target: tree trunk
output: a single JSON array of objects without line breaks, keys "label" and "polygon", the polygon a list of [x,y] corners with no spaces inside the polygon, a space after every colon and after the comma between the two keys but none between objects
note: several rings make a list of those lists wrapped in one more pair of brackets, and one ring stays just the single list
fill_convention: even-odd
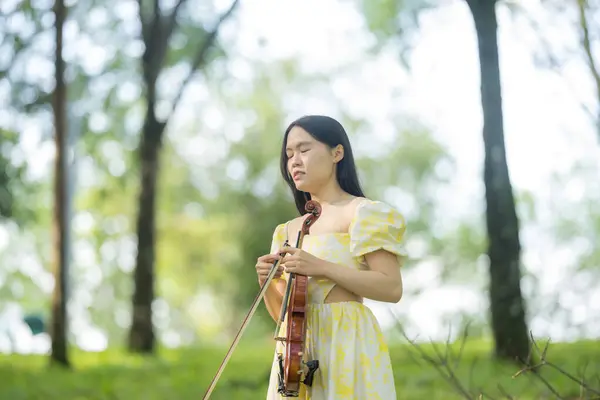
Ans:
[{"label": "tree trunk", "polygon": [[483,134],[485,153],[484,176],[486,204],[486,218],[488,238],[488,253],[490,264],[490,303],[492,326],[495,343],[495,355],[500,358],[525,362],[529,354],[530,346],[523,299],[521,289],[519,226],[506,158],[503,128],[503,116],[497,34],[496,0],[466,0],[471,10],[477,34],[480,63],[481,85],[481,98],[483,113]]},{"label": "tree trunk", "polygon": [[[3,154],[2,146],[0,143],[0,218],[4,217],[9,219],[12,215],[13,203],[13,197],[11,188],[12,182],[8,172],[10,168],[10,161],[8,157]],[[3,137],[0,140],[5,142],[6,138]]]},{"label": "tree trunk", "polygon": [[57,0],[54,5],[56,37],[55,60],[55,86],[52,105],[53,109],[56,146],[54,186],[55,199],[53,228],[54,240],[54,252],[55,283],[53,292],[52,311],[52,322],[50,327],[51,343],[51,355],[50,360],[51,364],[57,364],[69,367],[67,341],[68,323],[66,306],[67,302],[67,290],[68,280],[66,230],[67,226],[66,221],[66,164],[65,153],[67,132],[66,115],[66,89],[64,79],[65,64],[62,56],[63,40],[63,27],[66,17],[66,8],[63,0]]},{"label": "tree trunk", "polygon": [[[157,121],[154,111],[154,101],[150,100],[148,104],[148,109],[139,150],[141,170],[141,185],[138,203],[137,229],[138,247],[134,277],[133,311],[132,325],[129,336],[129,349],[134,352],[147,353],[153,353],[155,345],[155,338],[152,317],[152,304],[155,294],[155,231],[156,191],[159,167],[159,156],[164,128],[164,124]],[[153,88],[149,91],[153,94]]]},{"label": "tree trunk", "polygon": [[134,278],[134,286],[132,320],[129,336],[129,351],[141,353],[153,353],[155,345],[155,340],[151,306],[155,295],[155,202],[159,164],[159,157],[164,132],[169,120],[181,99],[183,91],[196,70],[204,66],[207,61],[207,52],[213,45],[221,25],[232,13],[240,0],[234,0],[230,8],[221,17],[212,31],[206,32],[206,38],[193,58],[190,71],[180,87],[174,99],[172,113],[162,122],[157,120],[155,112],[156,97],[156,83],[167,53],[167,48],[171,34],[176,24],[177,13],[186,0],[179,0],[170,14],[166,16],[162,14],[156,1],[153,16],[147,21],[140,8],[140,20],[142,24],[142,37],[146,47],[142,60],[143,75],[146,88],[147,111],[140,144],[141,184],[138,206],[137,229],[138,246]]}]

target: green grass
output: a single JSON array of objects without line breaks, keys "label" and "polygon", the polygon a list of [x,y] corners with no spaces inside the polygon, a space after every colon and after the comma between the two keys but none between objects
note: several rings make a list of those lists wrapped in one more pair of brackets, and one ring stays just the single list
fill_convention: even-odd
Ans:
[{"label": "green grass", "polygon": [[[0,400],[33,400],[40,399],[81,400],[85,399],[152,400],[158,399],[173,400],[201,399],[227,349],[196,348],[181,350],[161,350],[156,358],[131,355],[116,351],[97,353],[72,352],[73,372],[49,367],[47,357],[37,356],[0,356]],[[497,385],[501,385],[516,399],[555,399],[539,380],[530,373],[514,378],[510,378],[518,369],[514,366],[492,362],[490,344],[482,342],[472,342],[464,349],[461,363],[455,371],[460,381],[474,394],[481,388],[495,398],[504,398]],[[238,346],[210,399],[241,400],[264,399],[272,355],[272,343],[257,342],[252,346]],[[462,398],[446,380],[409,345],[399,345],[391,348],[399,400],[416,400],[457,399]],[[588,364],[585,375],[591,386],[600,389],[600,342],[587,341],[568,344],[554,344],[549,347],[547,359],[575,376],[582,377],[582,366]],[[540,374],[554,386],[564,398],[580,398],[580,388],[567,377],[556,372],[549,366],[543,366]],[[427,354],[436,357],[431,344],[421,346]],[[453,351],[457,352],[458,344],[453,346]],[[437,345],[443,353],[445,346]]]}]

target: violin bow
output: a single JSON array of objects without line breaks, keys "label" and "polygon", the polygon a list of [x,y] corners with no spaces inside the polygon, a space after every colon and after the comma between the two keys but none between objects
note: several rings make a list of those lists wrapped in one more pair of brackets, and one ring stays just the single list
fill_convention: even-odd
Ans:
[{"label": "violin bow", "polygon": [[[281,253],[279,258],[273,265],[265,281],[253,302],[249,311],[244,320],[219,368],[207,390],[202,400],[207,400],[210,396],[236,347],[240,340],[252,317],[256,311],[268,288],[283,258]],[[283,246],[288,246],[288,241],[286,240]]]}]

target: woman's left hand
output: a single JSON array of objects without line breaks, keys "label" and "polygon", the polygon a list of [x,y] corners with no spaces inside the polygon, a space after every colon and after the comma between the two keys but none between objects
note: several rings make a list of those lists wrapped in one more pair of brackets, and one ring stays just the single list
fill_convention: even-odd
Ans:
[{"label": "woman's left hand", "polygon": [[315,277],[324,275],[325,265],[325,260],[319,258],[301,249],[287,246],[285,246],[278,251],[281,253],[288,253],[282,261],[286,272]]}]

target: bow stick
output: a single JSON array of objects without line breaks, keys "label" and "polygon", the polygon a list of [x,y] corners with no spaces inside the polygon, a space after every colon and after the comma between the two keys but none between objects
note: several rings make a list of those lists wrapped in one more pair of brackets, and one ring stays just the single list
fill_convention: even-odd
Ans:
[{"label": "bow stick", "polygon": [[[238,332],[235,337],[233,342],[206,392],[202,400],[208,400],[227,364],[232,354],[240,340],[243,333],[247,327],[260,302],[263,298],[283,258],[283,254],[280,254],[279,259],[275,261],[267,277],[267,278],[253,302],[250,309],[243,322]],[[284,246],[288,246],[288,242],[286,239]]]}]

